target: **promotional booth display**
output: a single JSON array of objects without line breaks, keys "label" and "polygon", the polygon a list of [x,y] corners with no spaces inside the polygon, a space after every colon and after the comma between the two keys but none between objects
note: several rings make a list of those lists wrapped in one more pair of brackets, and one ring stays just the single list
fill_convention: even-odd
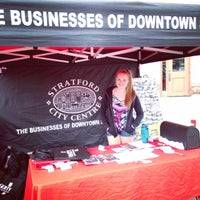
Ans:
[{"label": "promotional booth display", "polygon": [[[45,149],[66,146],[79,146],[90,147],[108,144],[99,114],[101,103],[105,90],[114,83],[114,74],[120,68],[131,69],[134,77],[140,77],[139,64],[195,55],[200,55],[200,4],[183,4],[159,3],[144,1],[91,1],[33,0],[28,1],[16,0],[1,0],[0,5],[0,88],[0,146],[1,152],[0,157],[1,161],[0,199],[21,199],[23,195],[28,159],[24,154],[41,149]],[[17,176],[10,177],[6,163],[12,157],[21,169]],[[13,151],[7,154],[10,147]]]}]

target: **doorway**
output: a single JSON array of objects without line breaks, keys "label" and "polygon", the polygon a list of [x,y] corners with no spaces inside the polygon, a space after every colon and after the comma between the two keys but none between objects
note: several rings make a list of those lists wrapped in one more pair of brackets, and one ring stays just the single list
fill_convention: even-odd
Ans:
[{"label": "doorway", "polygon": [[186,57],[188,58],[179,58],[171,60],[163,61],[161,63],[161,89],[161,96],[190,96],[191,92],[190,91],[190,58]]}]

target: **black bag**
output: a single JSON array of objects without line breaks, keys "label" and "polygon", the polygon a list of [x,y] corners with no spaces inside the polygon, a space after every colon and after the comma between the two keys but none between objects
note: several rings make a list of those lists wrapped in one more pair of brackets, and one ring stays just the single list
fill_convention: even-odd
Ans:
[{"label": "black bag", "polygon": [[48,149],[38,149],[33,152],[30,156],[33,160],[42,160],[46,161],[51,160],[71,160],[76,161],[89,158],[90,157],[90,153],[88,152],[86,147],[82,146],[65,146],[61,147],[57,147]]},{"label": "black bag", "polygon": [[23,200],[24,193],[26,180],[26,176],[28,167],[28,162],[29,156],[22,152],[19,152],[9,146],[0,151],[0,199],[3,200],[14,200],[12,199],[19,200]]},{"label": "black bag", "polygon": [[66,146],[62,147],[52,148],[52,151],[54,156],[54,160],[67,160],[65,159],[75,161],[86,159],[88,159],[90,157],[90,153],[88,151],[86,147],[82,146]]}]

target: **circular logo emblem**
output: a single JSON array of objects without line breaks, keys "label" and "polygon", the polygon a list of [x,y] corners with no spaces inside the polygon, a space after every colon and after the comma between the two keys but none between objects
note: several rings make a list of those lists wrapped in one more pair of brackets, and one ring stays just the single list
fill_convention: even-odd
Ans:
[{"label": "circular logo emblem", "polygon": [[56,94],[53,99],[53,103],[56,109],[64,113],[73,114],[77,113],[84,112],[94,106],[94,105],[96,101],[96,94],[91,89],[81,86],[72,86],[63,89],[56,93]]}]

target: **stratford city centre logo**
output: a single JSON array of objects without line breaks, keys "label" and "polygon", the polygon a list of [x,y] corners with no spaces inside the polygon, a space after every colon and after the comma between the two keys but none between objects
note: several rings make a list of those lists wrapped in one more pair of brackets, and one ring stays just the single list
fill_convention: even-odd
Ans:
[{"label": "stratford city centre logo", "polygon": [[97,95],[99,91],[99,86],[97,85],[93,82],[87,80],[79,79],[71,79],[67,80],[63,81],[65,82],[60,82],[55,85],[48,91],[48,95],[50,98],[47,102],[48,107],[49,105],[49,113],[55,117],[59,119],[65,120],[69,119],[72,121],[78,121],[87,119],[94,115],[96,113],[97,113],[101,106],[101,103],[102,97]]}]

